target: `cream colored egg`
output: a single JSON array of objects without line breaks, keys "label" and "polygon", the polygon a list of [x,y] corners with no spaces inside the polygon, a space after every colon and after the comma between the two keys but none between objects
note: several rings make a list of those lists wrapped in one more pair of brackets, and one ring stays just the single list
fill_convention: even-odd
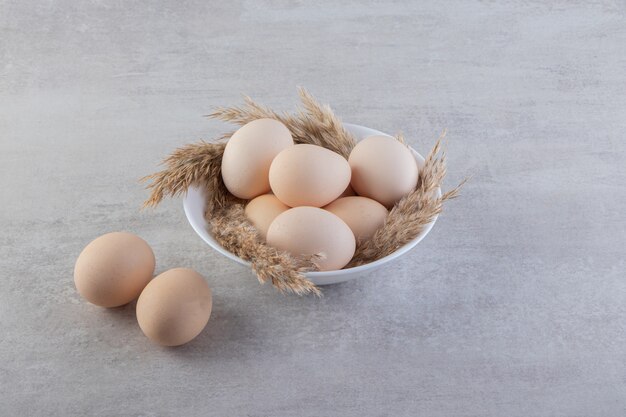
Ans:
[{"label": "cream colored egg", "polygon": [[272,221],[280,214],[290,208],[283,203],[273,194],[265,194],[255,198],[248,203],[245,208],[245,213],[247,217],[257,230],[264,240],[266,237],[267,231]]},{"label": "cream colored egg", "polygon": [[378,229],[382,227],[388,214],[388,210],[383,205],[372,199],[366,197],[356,196],[349,196],[338,199],[323,208],[342,219],[350,228],[354,234],[357,242],[361,242],[370,239]]},{"label": "cream colored egg", "polygon": [[343,268],[353,257],[355,250],[355,238],[347,224],[334,214],[316,207],[297,207],[288,210],[277,216],[271,224],[267,234],[267,243],[271,246],[291,253],[296,256],[305,255],[321,254],[323,258],[316,263],[321,271],[337,270]]},{"label": "cream colored egg", "polygon": [[244,199],[250,199],[270,191],[269,180],[268,176],[270,165],[275,156],[284,149],[293,146],[293,139],[287,127],[279,121],[271,119],[258,119],[246,124],[236,131],[228,141],[223,154],[221,168],[222,177],[225,185],[229,192],[237,197]]},{"label": "cream colored egg", "polygon": [[322,207],[335,199],[345,191],[350,182],[350,167],[346,159],[338,154],[320,146],[305,144],[299,144],[288,148],[279,153],[273,161],[270,168],[269,177],[271,188],[280,201],[291,207],[304,206]]},{"label": "cream colored egg", "polygon": [[418,169],[416,161],[410,150],[404,145],[392,137],[386,136],[370,136],[358,143],[352,151],[349,157],[349,163],[352,171],[351,184],[354,190],[358,195],[371,198],[386,206],[390,207],[416,187],[418,178]]},{"label": "cream colored egg", "polygon": [[134,234],[123,232],[115,232],[103,235],[92,241],[83,249],[76,262],[74,270],[74,282],[79,293],[88,301],[101,307],[116,307],[129,303],[137,297],[152,278],[155,266],[155,259],[152,249],[144,240]]},{"label": "cream colored egg", "polygon": [[156,277],[149,283],[141,294],[137,302],[136,311],[137,318],[140,328],[147,337],[158,344],[166,346],[178,346],[190,341],[200,334],[208,322],[212,307],[212,293],[202,276],[195,271],[187,268],[175,268],[162,273]]}]

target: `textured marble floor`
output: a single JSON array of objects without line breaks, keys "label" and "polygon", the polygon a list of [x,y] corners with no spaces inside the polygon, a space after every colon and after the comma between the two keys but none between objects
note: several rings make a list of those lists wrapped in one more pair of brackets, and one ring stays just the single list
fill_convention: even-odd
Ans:
[{"label": "textured marble floor", "polygon": [[[626,226],[626,4],[618,1],[530,1],[362,2],[236,1],[100,2],[0,0],[0,415],[5,416],[499,416],[626,416]],[[390,132],[403,131],[413,147],[425,153],[443,128],[449,128],[449,187],[469,173],[475,175],[459,199],[449,204],[430,235],[404,259],[358,280],[325,288],[324,299],[285,297],[258,283],[249,271],[211,252],[186,224],[180,200],[168,201],[154,211],[137,210],[147,194],[136,179],[155,170],[159,159],[181,144],[218,135],[229,127],[202,118],[214,105],[239,103],[243,92],[281,110],[294,108],[297,84],[307,87],[322,100],[331,103],[344,120]],[[193,343],[175,350],[154,346],[140,333],[132,306],[107,311],[83,302],[72,285],[73,262],[84,245],[96,236],[112,230],[130,230],[144,237],[155,249],[158,272],[180,265],[200,270],[214,291],[214,312],[207,328]]]}]

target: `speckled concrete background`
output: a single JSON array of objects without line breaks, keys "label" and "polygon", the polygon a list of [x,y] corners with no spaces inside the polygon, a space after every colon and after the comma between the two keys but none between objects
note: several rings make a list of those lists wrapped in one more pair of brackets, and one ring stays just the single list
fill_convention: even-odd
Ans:
[{"label": "speckled concrete background", "polygon": [[[0,416],[521,416],[626,416],[626,229],[626,6],[624,2],[561,1],[329,2],[191,1],[149,2],[0,1]],[[404,131],[412,145],[425,153],[443,128],[449,128],[450,186],[467,174],[475,174],[462,198],[450,204],[429,237],[401,261],[359,280],[326,288],[324,299],[282,297],[268,286],[260,287],[248,271],[212,253],[185,222],[180,200],[168,201],[155,211],[137,211],[146,194],[136,179],[155,170],[158,160],[179,145],[223,132],[228,127],[202,118],[216,104],[238,104],[242,92],[278,108],[291,109],[296,102],[296,85],[304,85],[347,120],[391,132]],[[214,290],[214,314],[205,332],[192,343],[177,350],[151,345],[137,327],[133,306],[105,311],[79,299],[72,283],[73,262],[85,243],[105,232],[124,229],[140,234],[155,248],[159,271],[182,265],[200,270]]]}]

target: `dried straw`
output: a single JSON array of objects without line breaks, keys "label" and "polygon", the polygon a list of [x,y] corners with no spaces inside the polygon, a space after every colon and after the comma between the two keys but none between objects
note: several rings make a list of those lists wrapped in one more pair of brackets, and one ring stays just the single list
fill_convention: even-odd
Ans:
[{"label": "dried straw", "polygon": [[208,219],[212,234],[221,245],[244,260],[251,262],[251,266],[261,283],[270,282],[282,293],[290,292],[300,295],[311,293],[320,296],[321,291],[304,276],[305,272],[316,270],[315,262],[317,256],[297,258],[286,252],[280,251],[263,243],[256,229],[247,219],[244,213],[244,206],[240,204],[234,204],[229,207],[218,211],[215,215]]},{"label": "dried straw", "polygon": [[[465,181],[453,189],[438,197],[436,191],[441,185],[446,173],[445,152],[441,152],[441,143],[445,136],[445,130],[436,142],[426,159],[424,165],[420,171],[416,188],[396,203],[389,213],[382,228],[377,231],[371,239],[361,243],[357,248],[353,258],[347,267],[353,267],[369,263],[389,255],[408,243],[420,234],[426,225],[432,222],[437,215],[442,211],[444,202],[458,196],[460,189]],[[402,139],[401,134],[396,137]]]},{"label": "dried straw", "polygon": [[[207,208],[205,214],[213,235],[223,247],[250,263],[260,282],[271,282],[281,293],[290,292],[300,295],[312,293],[320,296],[321,291],[305,277],[304,273],[318,269],[314,263],[320,256],[299,257],[280,251],[265,244],[244,214],[243,201],[235,198],[227,191],[221,176],[221,160],[225,146],[223,142],[209,143],[201,141],[178,149],[164,160],[165,169],[142,179],[152,193],[143,206],[156,206],[167,196],[173,197],[182,194],[193,184],[207,188]],[[441,151],[442,134],[429,154],[421,171],[416,189],[400,200],[391,210],[383,227],[376,232],[372,239],[359,245],[349,267],[366,264],[390,254],[416,237],[442,210],[444,202],[457,196],[462,184],[438,197],[435,190],[441,185],[446,173],[445,153]],[[354,136],[348,132],[329,106],[320,104],[305,89],[299,88],[299,94],[303,107],[293,114],[276,112],[246,97],[242,107],[219,107],[207,117],[242,125],[260,118],[272,118],[280,121],[288,127],[296,143],[308,143],[325,147],[347,158],[356,143]],[[400,132],[396,137],[401,143],[406,144]],[[229,133],[221,138],[230,138]]]},{"label": "dried straw", "polygon": [[157,206],[165,197],[176,197],[186,192],[191,185],[204,186],[211,197],[206,208],[209,213],[226,206],[234,202],[241,201],[228,192],[223,182],[221,174],[221,162],[226,143],[222,142],[210,143],[200,141],[196,143],[189,144],[177,149],[162,162],[166,168],[158,172],[141,178],[140,182],[144,183],[149,182],[146,188],[152,192],[149,197],[144,203],[144,208]]},{"label": "dried straw", "polygon": [[248,96],[244,96],[244,106],[219,107],[206,117],[222,120],[239,125],[243,125],[257,119],[268,118],[279,120],[289,128],[295,143],[304,143],[318,145],[331,150],[347,158],[356,144],[356,139],[350,132],[345,129],[341,121],[328,105],[322,105],[304,88],[297,89],[304,109],[299,109],[295,114],[279,113],[267,107],[257,103]]}]

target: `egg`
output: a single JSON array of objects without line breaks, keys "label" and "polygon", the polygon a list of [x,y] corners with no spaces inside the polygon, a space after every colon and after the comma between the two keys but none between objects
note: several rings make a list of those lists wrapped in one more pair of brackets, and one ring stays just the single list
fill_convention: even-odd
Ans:
[{"label": "egg", "polygon": [[349,196],[338,199],[323,208],[342,219],[350,228],[354,234],[357,242],[361,242],[370,239],[378,229],[382,227],[388,214],[388,210],[383,205],[372,199],[366,197],[356,196]]},{"label": "egg", "polygon": [[269,173],[269,178],[271,189],[278,199],[290,207],[305,206],[321,207],[336,199],[348,186],[350,182],[350,166],[344,157],[323,147],[309,144],[298,144],[281,151],[272,162]]},{"label": "egg", "polygon": [[290,132],[284,124],[276,120],[270,119],[258,119],[244,125],[234,133],[227,143],[223,154],[221,166],[222,178],[226,187],[230,193],[242,199],[250,199],[270,191],[270,186],[268,176],[270,165],[275,156],[284,149],[293,146],[293,140]]},{"label": "egg", "polygon": [[416,187],[418,178],[418,169],[416,161],[408,147],[390,136],[369,136],[357,144],[350,154],[348,159],[351,170],[351,186],[358,195],[371,198],[386,206],[390,207]]},{"label": "egg", "polygon": [[350,261],[354,254],[356,245],[354,235],[346,223],[337,216],[330,212],[316,207],[304,207],[291,208],[277,216],[271,224],[267,233],[267,244],[278,249],[289,252],[295,256],[321,254],[323,258],[315,262],[321,271],[337,270],[342,268]]},{"label": "egg", "polygon": [[123,232],[114,232],[100,236],[88,244],[79,255],[75,264],[74,273],[74,279],[75,285],[80,295],[93,304],[104,307],[117,307],[128,303],[137,298],[143,289],[152,278],[155,266],[155,259],[152,249],[144,240],[134,234]]},{"label": "egg", "polygon": [[168,346],[176,346],[184,344],[197,337],[207,324],[210,317],[212,306],[212,292],[202,276],[192,269],[184,268],[175,268],[162,273],[153,279],[145,288],[137,301],[136,314],[139,325],[144,334],[151,340],[161,345]]},{"label": "egg", "polygon": [[268,228],[273,220],[280,214],[290,208],[283,203],[273,194],[265,194],[255,198],[248,203],[245,208],[245,215],[255,227],[263,239],[265,240]]}]

